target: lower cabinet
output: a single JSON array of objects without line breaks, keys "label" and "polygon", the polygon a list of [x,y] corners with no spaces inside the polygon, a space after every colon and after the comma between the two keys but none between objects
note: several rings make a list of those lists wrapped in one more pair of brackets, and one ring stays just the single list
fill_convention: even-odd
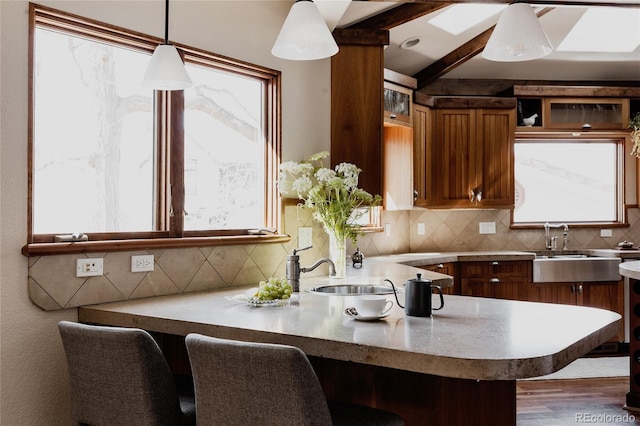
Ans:
[{"label": "lower cabinet", "polygon": [[419,267],[426,270],[443,274],[453,277],[453,287],[446,288],[442,289],[444,294],[461,294],[460,281],[459,275],[457,272],[456,263],[452,262],[447,263],[441,263],[430,265],[424,265]]},{"label": "lower cabinet", "polygon": [[528,285],[531,275],[531,261],[478,261],[476,262],[461,262],[460,266],[461,286],[461,294],[470,296],[485,297],[514,300],[527,300],[528,296]]},{"label": "lower cabinet", "polygon": [[[621,315],[624,315],[624,289],[623,280],[618,281],[590,282],[560,283],[538,283],[530,284],[529,301],[562,304],[566,304],[599,308],[617,312]],[[621,321],[619,326],[618,335],[609,340],[613,342],[619,342],[624,341],[624,321]]]}]

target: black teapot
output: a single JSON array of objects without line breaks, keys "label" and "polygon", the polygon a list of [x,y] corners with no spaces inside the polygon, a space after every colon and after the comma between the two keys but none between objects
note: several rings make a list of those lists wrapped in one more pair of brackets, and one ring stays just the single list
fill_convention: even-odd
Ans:
[{"label": "black teapot", "polygon": [[[389,279],[384,279],[392,285],[396,301],[400,307],[404,308],[406,315],[421,317],[430,317],[433,310],[441,310],[444,306],[444,300],[441,286],[433,284],[431,280],[422,279],[419,272],[417,278],[407,280],[405,284],[405,302],[404,306],[399,302],[395,286]],[[437,308],[432,308],[432,290],[434,289],[439,293],[440,301],[440,306]]]}]

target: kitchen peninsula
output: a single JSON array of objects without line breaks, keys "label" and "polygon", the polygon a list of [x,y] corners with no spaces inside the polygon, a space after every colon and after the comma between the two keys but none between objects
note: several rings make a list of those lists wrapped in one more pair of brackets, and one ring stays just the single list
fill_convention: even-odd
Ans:
[{"label": "kitchen peninsula", "polygon": [[424,318],[407,316],[395,303],[390,315],[382,320],[370,322],[356,321],[344,314],[345,308],[353,305],[353,297],[317,295],[303,290],[322,284],[358,283],[383,284],[386,277],[401,285],[419,273],[444,285],[452,285],[446,276],[393,262],[369,262],[360,271],[349,268],[346,280],[330,280],[325,277],[303,277],[299,301],[280,307],[254,307],[229,299],[243,292],[243,288],[227,288],[222,290],[164,296],[89,306],[79,308],[79,321],[117,326],[138,327],[154,332],[162,343],[171,342],[172,350],[167,353],[170,363],[181,356],[176,347],[188,333],[195,332],[223,338],[294,345],[300,348],[310,357],[328,398],[355,402],[385,408],[400,414],[408,425],[516,425],[515,384],[516,379],[545,375],[556,371],[604,342],[616,332],[620,315],[606,310],[582,307],[446,295],[444,309]]}]

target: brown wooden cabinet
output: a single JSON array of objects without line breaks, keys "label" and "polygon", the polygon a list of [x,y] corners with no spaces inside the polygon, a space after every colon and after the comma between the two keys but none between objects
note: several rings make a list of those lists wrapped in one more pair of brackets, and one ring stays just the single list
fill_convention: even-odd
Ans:
[{"label": "brown wooden cabinet", "polygon": [[[331,58],[331,161],[333,165],[343,162],[353,163],[361,169],[359,187],[375,195],[382,195],[384,208],[390,210],[412,209],[413,205],[413,156],[413,130],[411,123],[412,88],[384,81],[387,76],[400,79],[402,84],[415,85],[415,80],[384,69],[383,45],[356,44],[352,45],[340,45],[340,51]],[[390,110],[384,111],[385,105]],[[384,86],[387,90],[385,97]]]},{"label": "brown wooden cabinet", "polygon": [[461,294],[471,296],[516,300],[528,300],[528,287],[531,275],[531,261],[478,261],[476,262],[461,262],[460,266],[461,286]]},{"label": "brown wooden cabinet", "polygon": [[441,263],[429,265],[423,265],[419,267],[429,271],[440,273],[453,277],[453,287],[446,288],[442,289],[444,294],[461,294],[460,279],[459,275],[457,271],[456,263],[453,262]]},{"label": "brown wooden cabinet", "polygon": [[372,194],[383,194],[382,166],[383,118],[383,67],[384,59],[382,46],[341,45],[338,53],[331,58],[331,148],[330,153],[332,165],[347,162],[355,164],[362,170],[359,181],[359,186]]},{"label": "brown wooden cabinet", "polygon": [[412,126],[412,106],[413,90],[409,88],[396,84],[392,83],[388,81],[384,81],[384,88],[383,92],[384,102],[384,122],[393,125]]},{"label": "brown wooden cabinet", "polygon": [[[550,283],[532,283],[529,287],[529,300],[537,302],[575,305],[599,308],[617,312],[624,317],[624,290],[623,281],[606,281],[600,282]],[[622,320],[619,327],[618,335],[611,339],[612,342],[619,342],[624,341],[624,323]]]},{"label": "brown wooden cabinet", "polygon": [[629,115],[629,100],[620,98],[544,98],[543,103],[543,126],[548,129],[579,130],[623,130],[628,127]]},{"label": "brown wooden cabinet", "polygon": [[515,99],[490,98],[480,99],[454,98],[423,98],[429,105],[414,107],[414,175],[416,179],[417,205],[435,208],[511,208],[514,203],[514,184],[513,145],[515,134]]},{"label": "brown wooden cabinet", "polygon": [[413,184],[413,128],[402,125],[389,125],[385,121],[383,137],[383,205],[386,210],[409,210],[413,208],[414,197]]}]

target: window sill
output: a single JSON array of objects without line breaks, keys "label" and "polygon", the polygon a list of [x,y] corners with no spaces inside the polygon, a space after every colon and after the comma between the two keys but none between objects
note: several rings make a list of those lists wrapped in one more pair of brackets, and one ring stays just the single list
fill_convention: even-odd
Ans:
[{"label": "window sill", "polygon": [[291,237],[285,234],[224,236],[208,237],[166,238],[119,240],[109,240],[55,243],[37,243],[25,245],[22,249],[22,254],[28,257],[67,254],[143,250],[173,248],[181,248],[228,245],[275,243],[285,243],[290,241]]}]

